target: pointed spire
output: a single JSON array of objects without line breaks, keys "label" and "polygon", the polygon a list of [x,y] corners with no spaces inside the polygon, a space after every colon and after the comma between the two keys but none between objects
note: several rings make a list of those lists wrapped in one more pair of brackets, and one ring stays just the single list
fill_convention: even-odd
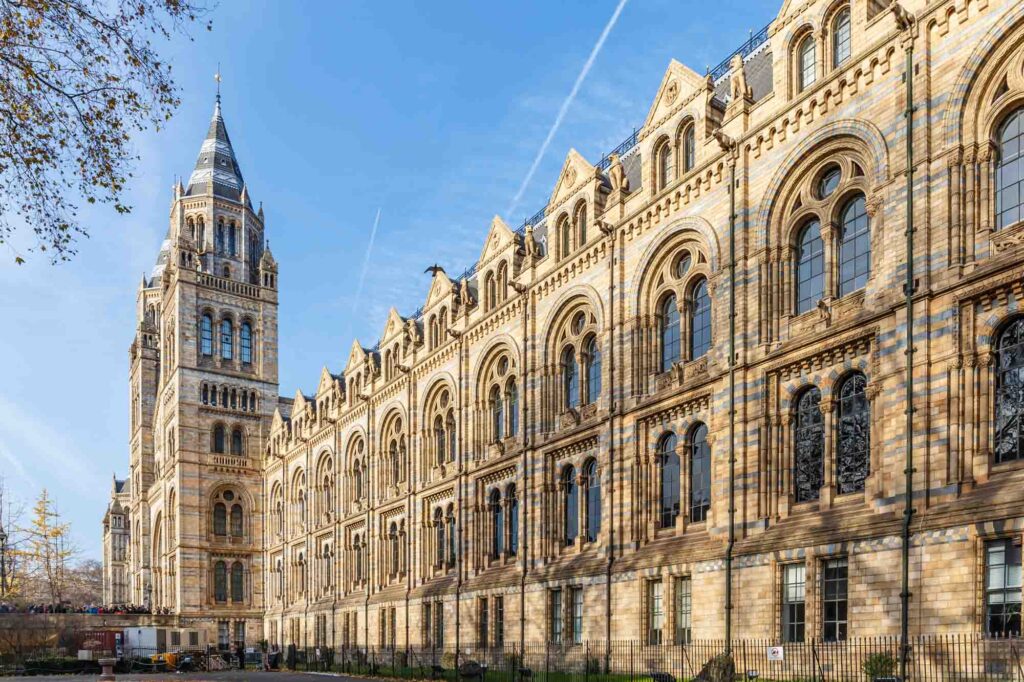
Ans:
[{"label": "pointed spire", "polygon": [[241,200],[241,191],[245,183],[240,169],[222,116],[219,89],[219,71],[218,73],[218,92],[208,132],[199,152],[195,166],[188,183],[187,194],[192,195],[210,192],[217,196],[236,201]]}]

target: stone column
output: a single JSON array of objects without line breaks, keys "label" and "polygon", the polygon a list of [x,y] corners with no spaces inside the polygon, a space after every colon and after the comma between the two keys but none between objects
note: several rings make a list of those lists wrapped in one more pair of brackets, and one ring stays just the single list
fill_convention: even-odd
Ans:
[{"label": "stone column", "polygon": [[993,226],[992,219],[994,212],[994,205],[992,198],[991,186],[994,175],[994,162],[995,152],[990,142],[986,142],[980,147],[978,157],[979,165],[978,172],[980,176],[979,180],[980,190],[979,202],[980,222],[978,234],[988,239]]},{"label": "stone column", "polygon": [[950,215],[950,243],[949,266],[959,266],[962,261],[962,250],[961,241],[963,229],[961,215],[962,201],[961,197],[962,167],[962,153],[958,148],[948,159],[950,191],[949,211]]},{"label": "stone column", "polygon": [[976,358],[971,352],[964,357],[964,368],[963,372],[965,388],[963,430],[963,438],[964,460],[968,467],[964,477],[973,481],[977,480],[977,472],[974,460],[975,454],[975,434],[976,366]]},{"label": "stone column", "polygon": [[823,297],[827,302],[838,297],[838,284],[837,277],[838,269],[836,265],[839,244],[838,225],[831,221],[821,223],[820,234],[823,244],[824,266],[824,276]]},{"label": "stone column", "polygon": [[977,237],[976,198],[977,191],[976,174],[976,152],[974,148],[970,148],[965,152],[966,176],[965,199],[966,208],[965,215],[965,239],[966,263],[974,263]]},{"label": "stone column", "polygon": [[792,496],[792,475],[793,471],[792,456],[793,415],[790,411],[782,415],[782,445],[780,449],[781,458],[780,475],[782,482],[779,504],[779,517],[787,517],[790,511]]},{"label": "stone column", "polygon": [[992,352],[987,351],[980,354],[978,365],[978,393],[976,397],[978,407],[977,412],[978,446],[975,456],[975,477],[978,478],[979,473],[987,479],[990,471],[992,459],[992,450],[990,438],[990,426],[992,419],[991,409],[994,394],[993,367],[996,359]]},{"label": "stone column", "polygon": [[836,447],[834,435],[835,413],[837,402],[830,398],[821,400],[819,408],[823,416],[824,435],[823,480],[819,496],[820,505],[822,509],[830,508],[833,504],[837,489],[836,472]]}]

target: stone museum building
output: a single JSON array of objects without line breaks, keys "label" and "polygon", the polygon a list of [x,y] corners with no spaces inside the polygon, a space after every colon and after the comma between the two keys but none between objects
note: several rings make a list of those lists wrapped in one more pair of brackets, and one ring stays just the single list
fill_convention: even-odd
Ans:
[{"label": "stone museum building", "polygon": [[245,182],[218,102],[190,178],[173,189],[167,234],[154,269],[138,284],[136,331],[129,350],[130,469],[114,486],[104,525],[109,597],[168,610],[220,642],[417,647],[626,640],[655,644],[723,638],[730,596],[733,636],[792,642],[900,633],[903,558],[908,560],[910,633],[1020,634],[1024,486],[1024,3],[1009,0],[785,0],[775,20],[707,74],[671,60],[644,121],[623,145],[600,159],[569,150],[545,207],[520,226],[497,217],[481,229],[480,259],[468,270],[431,268],[419,311],[391,311],[378,338],[352,342],[292,397],[278,395],[278,278],[298,277],[265,246],[275,221]]}]

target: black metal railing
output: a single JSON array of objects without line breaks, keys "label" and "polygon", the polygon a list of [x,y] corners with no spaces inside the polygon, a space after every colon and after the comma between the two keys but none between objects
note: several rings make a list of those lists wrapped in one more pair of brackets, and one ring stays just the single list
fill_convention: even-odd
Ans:
[{"label": "black metal railing", "polygon": [[[495,682],[675,682],[710,678],[713,668],[732,671],[736,678],[785,681],[858,682],[893,679],[898,670],[899,637],[855,638],[832,643],[819,640],[784,644],[771,640],[739,639],[727,648],[725,640],[697,640],[684,644],[649,645],[639,641],[586,641],[579,644],[538,644],[493,646],[397,647],[353,647],[296,649],[281,665],[301,671],[317,671],[401,679]],[[984,682],[1024,682],[1021,639],[996,639],[974,634],[920,636],[912,639],[908,682],[943,682],[947,680],[976,680]]]},{"label": "black metal railing", "polygon": [[732,52],[720,63],[710,71],[711,79],[716,82],[731,71],[731,62],[734,56],[739,55],[745,58],[768,40],[769,34],[770,23],[755,33],[751,33],[749,39]]}]

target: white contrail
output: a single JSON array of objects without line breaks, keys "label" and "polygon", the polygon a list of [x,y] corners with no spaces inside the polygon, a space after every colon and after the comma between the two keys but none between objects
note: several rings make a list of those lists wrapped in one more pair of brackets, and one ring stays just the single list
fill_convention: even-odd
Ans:
[{"label": "white contrail", "polygon": [[590,53],[569,94],[562,104],[555,120],[523,181],[505,214],[509,219],[513,218],[514,209],[517,209],[524,193],[547,150],[554,136],[557,132],[569,108],[572,104],[582,84],[628,0],[620,0],[612,15]]},{"label": "white contrail", "polygon": [[[353,303],[352,314],[353,320],[358,311],[361,300],[361,294],[365,280],[379,222],[381,214],[381,208],[378,208],[371,232],[369,241],[365,255],[355,297]],[[348,327],[351,327],[351,319]]]}]

